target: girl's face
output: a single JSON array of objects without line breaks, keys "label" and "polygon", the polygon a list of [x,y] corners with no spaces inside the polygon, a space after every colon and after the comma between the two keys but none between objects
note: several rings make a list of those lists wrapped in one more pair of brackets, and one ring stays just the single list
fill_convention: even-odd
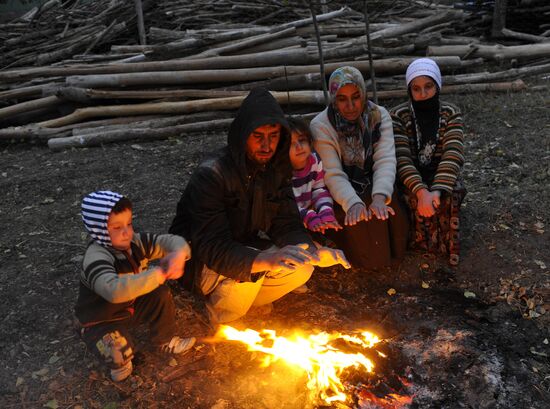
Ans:
[{"label": "girl's face", "polygon": [[411,81],[410,86],[411,95],[414,101],[421,101],[432,98],[436,94],[437,88],[436,84],[433,79],[427,76],[420,76],[415,78]]},{"label": "girl's face", "polygon": [[291,142],[289,150],[290,161],[292,166],[294,170],[301,170],[306,166],[308,158],[311,153],[311,147],[307,136],[295,130],[293,130],[291,134]]},{"label": "girl's face", "polygon": [[347,84],[339,89],[335,97],[335,104],[338,111],[346,120],[351,121],[357,120],[364,110],[364,104],[365,102],[361,96],[359,88],[353,84]]}]

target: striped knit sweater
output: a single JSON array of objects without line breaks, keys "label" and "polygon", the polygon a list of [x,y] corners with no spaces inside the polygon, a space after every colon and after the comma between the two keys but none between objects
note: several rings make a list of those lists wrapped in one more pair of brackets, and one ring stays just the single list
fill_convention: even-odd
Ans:
[{"label": "striped knit sweater", "polygon": [[75,308],[75,313],[81,324],[88,326],[101,322],[118,320],[127,318],[131,315],[134,299],[155,290],[161,284],[158,280],[158,275],[155,268],[149,268],[149,261],[162,258],[173,252],[184,249],[190,258],[191,249],[185,240],[179,236],[167,234],[134,233],[129,251],[123,251],[107,248],[94,242],[89,245],[84,256],[80,278],[80,288],[79,295]]},{"label": "striped knit sweater", "polygon": [[324,183],[324,172],[321,159],[315,151],[308,158],[306,166],[302,169],[293,171],[293,176],[292,180],[293,192],[297,203],[301,218],[307,228],[313,231],[318,224],[325,222],[334,222],[336,221],[333,209],[333,201],[331,196]]},{"label": "striped knit sweater", "polygon": [[431,185],[423,179],[419,171],[418,151],[415,134],[415,129],[409,101],[390,110],[393,122],[398,174],[401,181],[413,194],[423,188],[451,193],[464,162],[464,140],[462,115],[457,107],[449,103],[441,102],[441,108],[440,112],[441,118],[438,139],[432,161],[437,167]]}]

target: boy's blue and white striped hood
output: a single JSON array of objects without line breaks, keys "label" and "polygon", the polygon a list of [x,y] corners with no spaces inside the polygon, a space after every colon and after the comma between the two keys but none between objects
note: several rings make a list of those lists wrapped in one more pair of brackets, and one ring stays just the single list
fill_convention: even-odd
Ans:
[{"label": "boy's blue and white striped hood", "polygon": [[88,232],[94,241],[105,247],[112,247],[110,236],[107,229],[107,221],[112,209],[123,196],[118,193],[110,191],[97,191],[91,193],[84,197],[81,207],[81,212],[83,221]]}]

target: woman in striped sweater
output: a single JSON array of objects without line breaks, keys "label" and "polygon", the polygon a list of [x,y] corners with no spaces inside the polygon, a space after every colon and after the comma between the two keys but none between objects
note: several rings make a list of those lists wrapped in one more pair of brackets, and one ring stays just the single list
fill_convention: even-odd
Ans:
[{"label": "woman in striped sweater", "polygon": [[398,176],[405,198],[410,210],[412,223],[411,228],[412,237],[410,243],[415,247],[448,255],[450,265],[457,265],[459,261],[459,208],[466,193],[460,175],[464,160],[463,118],[458,108],[439,99],[442,82],[440,70],[436,63],[428,58],[421,58],[412,62],[407,69],[406,78],[410,100],[390,110],[393,120]]}]

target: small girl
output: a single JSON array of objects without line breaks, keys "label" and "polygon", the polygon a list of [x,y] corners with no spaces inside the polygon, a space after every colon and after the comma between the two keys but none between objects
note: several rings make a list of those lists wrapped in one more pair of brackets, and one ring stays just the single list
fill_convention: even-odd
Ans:
[{"label": "small girl", "polygon": [[333,200],[324,183],[324,172],[321,159],[316,152],[312,151],[312,136],[307,125],[303,121],[292,118],[288,118],[291,132],[291,144],[289,150],[290,161],[293,168],[293,175],[292,179],[293,191],[303,223],[309,230],[323,234],[328,229],[338,230],[342,228],[336,219],[333,208]]}]

